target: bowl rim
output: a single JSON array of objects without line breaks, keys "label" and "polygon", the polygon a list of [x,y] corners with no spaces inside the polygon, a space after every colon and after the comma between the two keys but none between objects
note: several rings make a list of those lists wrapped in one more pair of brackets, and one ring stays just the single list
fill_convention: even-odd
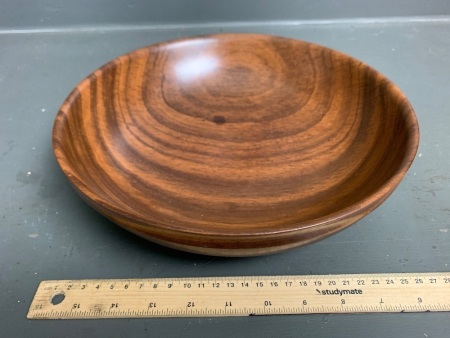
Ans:
[{"label": "bowl rim", "polygon": [[[156,43],[136,49],[112,59],[83,78],[68,95],[60,107],[54,121],[52,132],[52,146],[58,164],[71,184],[80,195],[84,199],[100,213],[108,217],[108,213],[113,214],[137,223],[142,224],[162,230],[200,236],[231,237],[243,237],[285,235],[306,229],[335,223],[353,216],[357,220],[371,212],[384,202],[393,192],[399,184],[414,161],[419,146],[420,134],[417,116],[411,104],[401,89],[387,77],[366,63],[340,51],[315,43],[294,38],[268,34],[250,33],[218,33],[185,37]],[[217,39],[221,40],[230,38],[234,39],[271,38],[284,39],[298,43],[302,43],[331,52],[338,57],[347,59],[354,65],[367,69],[384,81],[389,90],[390,95],[395,95],[401,102],[402,114],[405,118],[408,131],[407,147],[395,173],[384,182],[372,193],[349,206],[324,216],[304,221],[280,225],[281,224],[264,227],[257,231],[253,229],[230,227],[201,228],[202,230],[166,223],[155,223],[150,219],[146,220],[118,207],[107,198],[100,196],[69,170],[70,166],[63,152],[59,149],[57,140],[60,136],[66,115],[70,113],[70,107],[85,87],[89,85],[90,78],[97,72],[115,66],[116,62],[122,59],[149,49],[158,49],[182,42],[190,42],[203,39]],[[92,204],[100,206],[108,212],[101,212]],[[359,210],[367,210],[362,215]]]}]

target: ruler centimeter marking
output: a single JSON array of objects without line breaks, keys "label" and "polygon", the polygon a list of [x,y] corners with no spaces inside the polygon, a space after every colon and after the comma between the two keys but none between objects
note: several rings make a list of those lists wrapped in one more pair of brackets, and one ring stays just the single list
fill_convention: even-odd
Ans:
[{"label": "ruler centimeter marking", "polygon": [[27,319],[73,319],[169,317],[232,316],[337,313],[412,312],[450,311],[450,272],[431,273],[366,274],[334,275],[252,276],[172,278],[67,280],[44,281],[40,283],[27,315]]}]

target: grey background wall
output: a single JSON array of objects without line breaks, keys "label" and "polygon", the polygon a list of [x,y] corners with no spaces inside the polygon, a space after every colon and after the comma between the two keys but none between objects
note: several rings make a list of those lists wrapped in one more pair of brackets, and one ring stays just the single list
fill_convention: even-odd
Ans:
[{"label": "grey background wall", "polygon": [[249,21],[308,20],[322,20],[352,18],[375,18],[380,17],[446,15],[450,14],[450,0],[374,0],[370,1],[358,0],[318,0],[314,1],[306,0],[196,0],[121,0],[1,0],[0,5],[0,29],[47,28],[65,26],[127,25],[132,24],[173,24]]}]

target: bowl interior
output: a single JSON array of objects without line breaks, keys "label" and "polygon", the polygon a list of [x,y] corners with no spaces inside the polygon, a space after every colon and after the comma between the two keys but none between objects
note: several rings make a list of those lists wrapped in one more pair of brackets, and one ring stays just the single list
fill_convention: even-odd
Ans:
[{"label": "bowl interior", "polygon": [[268,233],[310,226],[328,218],[355,212],[384,199],[396,186],[412,161],[417,147],[418,133],[414,113],[402,93],[387,79],[363,63],[332,50],[304,42],[282,38],[253,35],[219,35],[160,44],[138,50],[114,60],[91,75],[78,86],[63,105],[55,123],[54,134],[55,153],[63,170],[82,195],[112,211],[152,225],[197,232],[244,233]]}]

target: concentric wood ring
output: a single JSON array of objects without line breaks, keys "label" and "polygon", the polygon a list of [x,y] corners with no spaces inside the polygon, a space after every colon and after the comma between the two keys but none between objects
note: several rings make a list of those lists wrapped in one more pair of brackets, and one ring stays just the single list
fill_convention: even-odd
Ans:
[{"label": "concentric wood ring", "polygon": [[369,213],[386,199],[398,184],[414,159],[419,139],[418,124],[413,110],[402,92],[386,78],[365,64],[333,50],[305,42],[273,36],[240,34],[224,34],[168,42],[143,48],[113,60],[82,81],[67,98],[56,118],[53,133],[54,150],[60,166],[81,196],[98,211],[132,232],[156,242],[184,250],[213,255],[251,255],[273,252],[318,240],[347,226]]}]

